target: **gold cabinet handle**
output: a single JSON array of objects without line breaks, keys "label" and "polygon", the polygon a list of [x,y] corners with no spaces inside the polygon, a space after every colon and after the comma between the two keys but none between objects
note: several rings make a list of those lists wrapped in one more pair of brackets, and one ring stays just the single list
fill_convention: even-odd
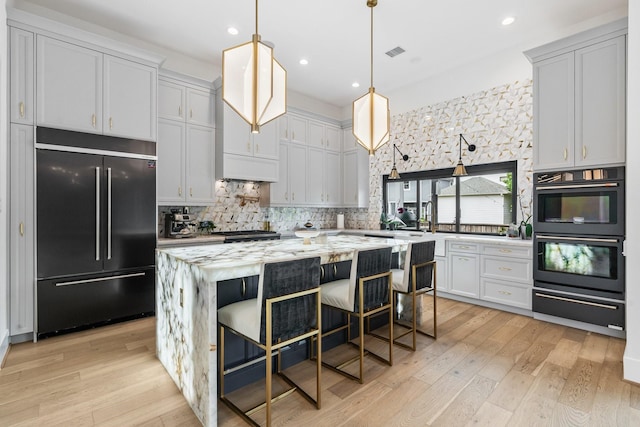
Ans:
[{"label": "gold cabinet handle", "polygon": [[181,196],[182,196],[182,189],[180,185],[178,188],[178,195]]},{"label": "gold cabinet handle", "polygon": [[288,200],[288,192],[285,192],[284,196],[285,200],[289,201]]},{"label": "gold cabinet handle", "polygon": [[564,148],[563,155],[564,160],[567,160],[568,151],[567,148]]},{"label": "gold cabinet handle", "polygon": [[499,267],[499,270],[504,271],[511,271],[512,269],[508,267]]},{"label": "gold cabinet handle", "polygon": [[111,130],[113,127],[113,120],[111,116],[109,119],[109,129]]},{"label": "gold cabinet handle", "polygon": [[255,144],[255,152],[259,152],[259,144]]},{"label": "gold cabinet handle", "polygon": [[180,104],[178,107],[178,113],[179,117],[182,117],[182,108]]},{"label": "gold cabinet handle", "polygon": [[512,295],[512,293],[507,291],[500,290],[500,291],[497,292],[504,295]]},{"label": "gold cabinet handle", "polygon": [[583,146],[582,149],[582,155],[583,159],[586,159],[587,154],[587,150],[586,146]]},{"label": "gold cabinet handle", "polygon": [[92,120],[91,118],[92,122],[91,120],[92,124],[92,127],[96,128],[96,115],[94,114],[92,114]]},{"label": "gold cabinet handle", "polygon": [[193,197],[193,194],[192,187],[190,187],[190,197]]},{"label": "gold cabinet handle", "polygon": [[469,249],[469,246],[459,246],[460,249]]},{"label": "gold cabinet handle", "polygon": [[25,106],[24,102],[20,102],[19,107],[19,114],[21,118],[24,118],[25,116]]},{"label": "gold cabinet handle", "polygon": [[500,249],[499,251],[502,253],[510,253],[513,252],[509,249]]},{"label": "gold cabinet handle", "polygon": [[19,230],[20,236],[24,236],[24,223],[22,222],[20,222],[19,226]]},{"label": "gold cabinet handle", "polygon": [[191,108],[190,111],[190,118],[193,118],[193,112]]},{"label": "gold cabinet handle", "polygon": [[295,193],[292,193],[292,201],[296,200],[295,199]]},{"label": "gold cabinet handle", "polygon": [[295,140],[295,132],[292,132],[292,139]]},{"label": "gold cabinet handle", "polygon": [[249,140],[247,143],[247,152],[250,152],[251,150],[251,144]]}]

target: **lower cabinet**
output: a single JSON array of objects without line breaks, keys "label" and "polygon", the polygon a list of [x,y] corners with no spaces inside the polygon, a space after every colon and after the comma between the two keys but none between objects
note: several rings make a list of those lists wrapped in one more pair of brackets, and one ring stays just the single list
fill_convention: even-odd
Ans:
[{"label": "lower cabinet", "polygon": [[10,211],[9,215],[10,263],[10,335],[14,336],[34,332],[34,316],[35,256],[34,186],[34,126],[11,124],[10,157]]},{"label": "lower cabinet", "polygon": [[452,253],[450,255],[450,277],[451,281],[449,291],[450,293],[473,298],[479,298],[479,278],[478,255],[474,254],[460,253]]},{"label": "lower cabinet", "polygon": [[[527,310],[531,310],[532,305],[531,294],[533,279],[532,264],[532,246],[528,244],[523,245],[512,243],[507,245],[502,242],[490,243],[447,241],[447,247],[448,257],[436,257],[438,264],[438,286],[440,290],[448,293]],[[441,262],[449,263],[448,268],[441,268]],[[442,269],[448,273],[448,277],[443,274]]]}]

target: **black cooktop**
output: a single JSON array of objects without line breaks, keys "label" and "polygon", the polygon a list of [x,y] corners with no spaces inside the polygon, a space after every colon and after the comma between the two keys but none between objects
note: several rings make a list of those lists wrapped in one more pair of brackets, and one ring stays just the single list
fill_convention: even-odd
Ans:
[{"label": "black cooktop", "polygon": [[268,240],[280,239],[280,234],[274,231],[256,230],[238,230],[234,231],[228,231],[214,232],[210,234],[224,237],[224,243],[238,242],[245,241]]}]

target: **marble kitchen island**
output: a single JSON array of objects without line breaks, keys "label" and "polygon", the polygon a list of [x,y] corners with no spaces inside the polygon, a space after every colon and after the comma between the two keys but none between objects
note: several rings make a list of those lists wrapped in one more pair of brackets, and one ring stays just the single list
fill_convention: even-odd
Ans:
[{"label": "marble kitchen island", "polygon": [[323,265],[352,259],[354,251],[391,245],[393,252],[404,252],[409,242],[405,240],[346,235],[327,236],[327,242],[304,245],[302,239],[271,240],[229,244],[157,249],[156,253],[157,273],[156,294],[157,356],[182,393],[199,420],[206,426],[216,426],[217,420],[217,282],[225,280],[258,275],[261,263],[296,258],[319,256]]}]

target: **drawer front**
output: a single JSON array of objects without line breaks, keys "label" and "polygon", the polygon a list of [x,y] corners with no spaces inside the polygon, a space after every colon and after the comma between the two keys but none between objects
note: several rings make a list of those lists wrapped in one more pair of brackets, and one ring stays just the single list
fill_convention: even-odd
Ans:
[{"label": "drawer front", "polygon": [[531,287],[527,286],[510,283],[497,280],[483,278],[481,281],[480,292],[480,298],[484,300],[525,309],[531,310],[532,306],[531,299]]},{"label": "drawer front", "polygon": [[570,295],[557,293],[547,290],[533,289],[533,311],[558,317],[571,319],[618,330],[625,330],[625,305],[621,302],[613,302],[596,299],[581,295]]},{"label": "drawer front", "polygon": [[481,275],[484,277],[504,280],[515,281],[528,284],[533,284],[532,265],[533,261],[530,259],[527,260],[502,257],[495,257],[483,256],[481,266]]},{"label": "drawer front", "polygon": [[532,258],[532,246],[501,245],[488,245],[483,245],[481,253],[484,255],[491,255],[505,257],[510,257],[530,259]]},{"label": "drawer front", "polygon": [[474,243],[458,242],[451,242],[450,240],[448,250],[455,252],[474,253],[479,253],[479,244]]}]

